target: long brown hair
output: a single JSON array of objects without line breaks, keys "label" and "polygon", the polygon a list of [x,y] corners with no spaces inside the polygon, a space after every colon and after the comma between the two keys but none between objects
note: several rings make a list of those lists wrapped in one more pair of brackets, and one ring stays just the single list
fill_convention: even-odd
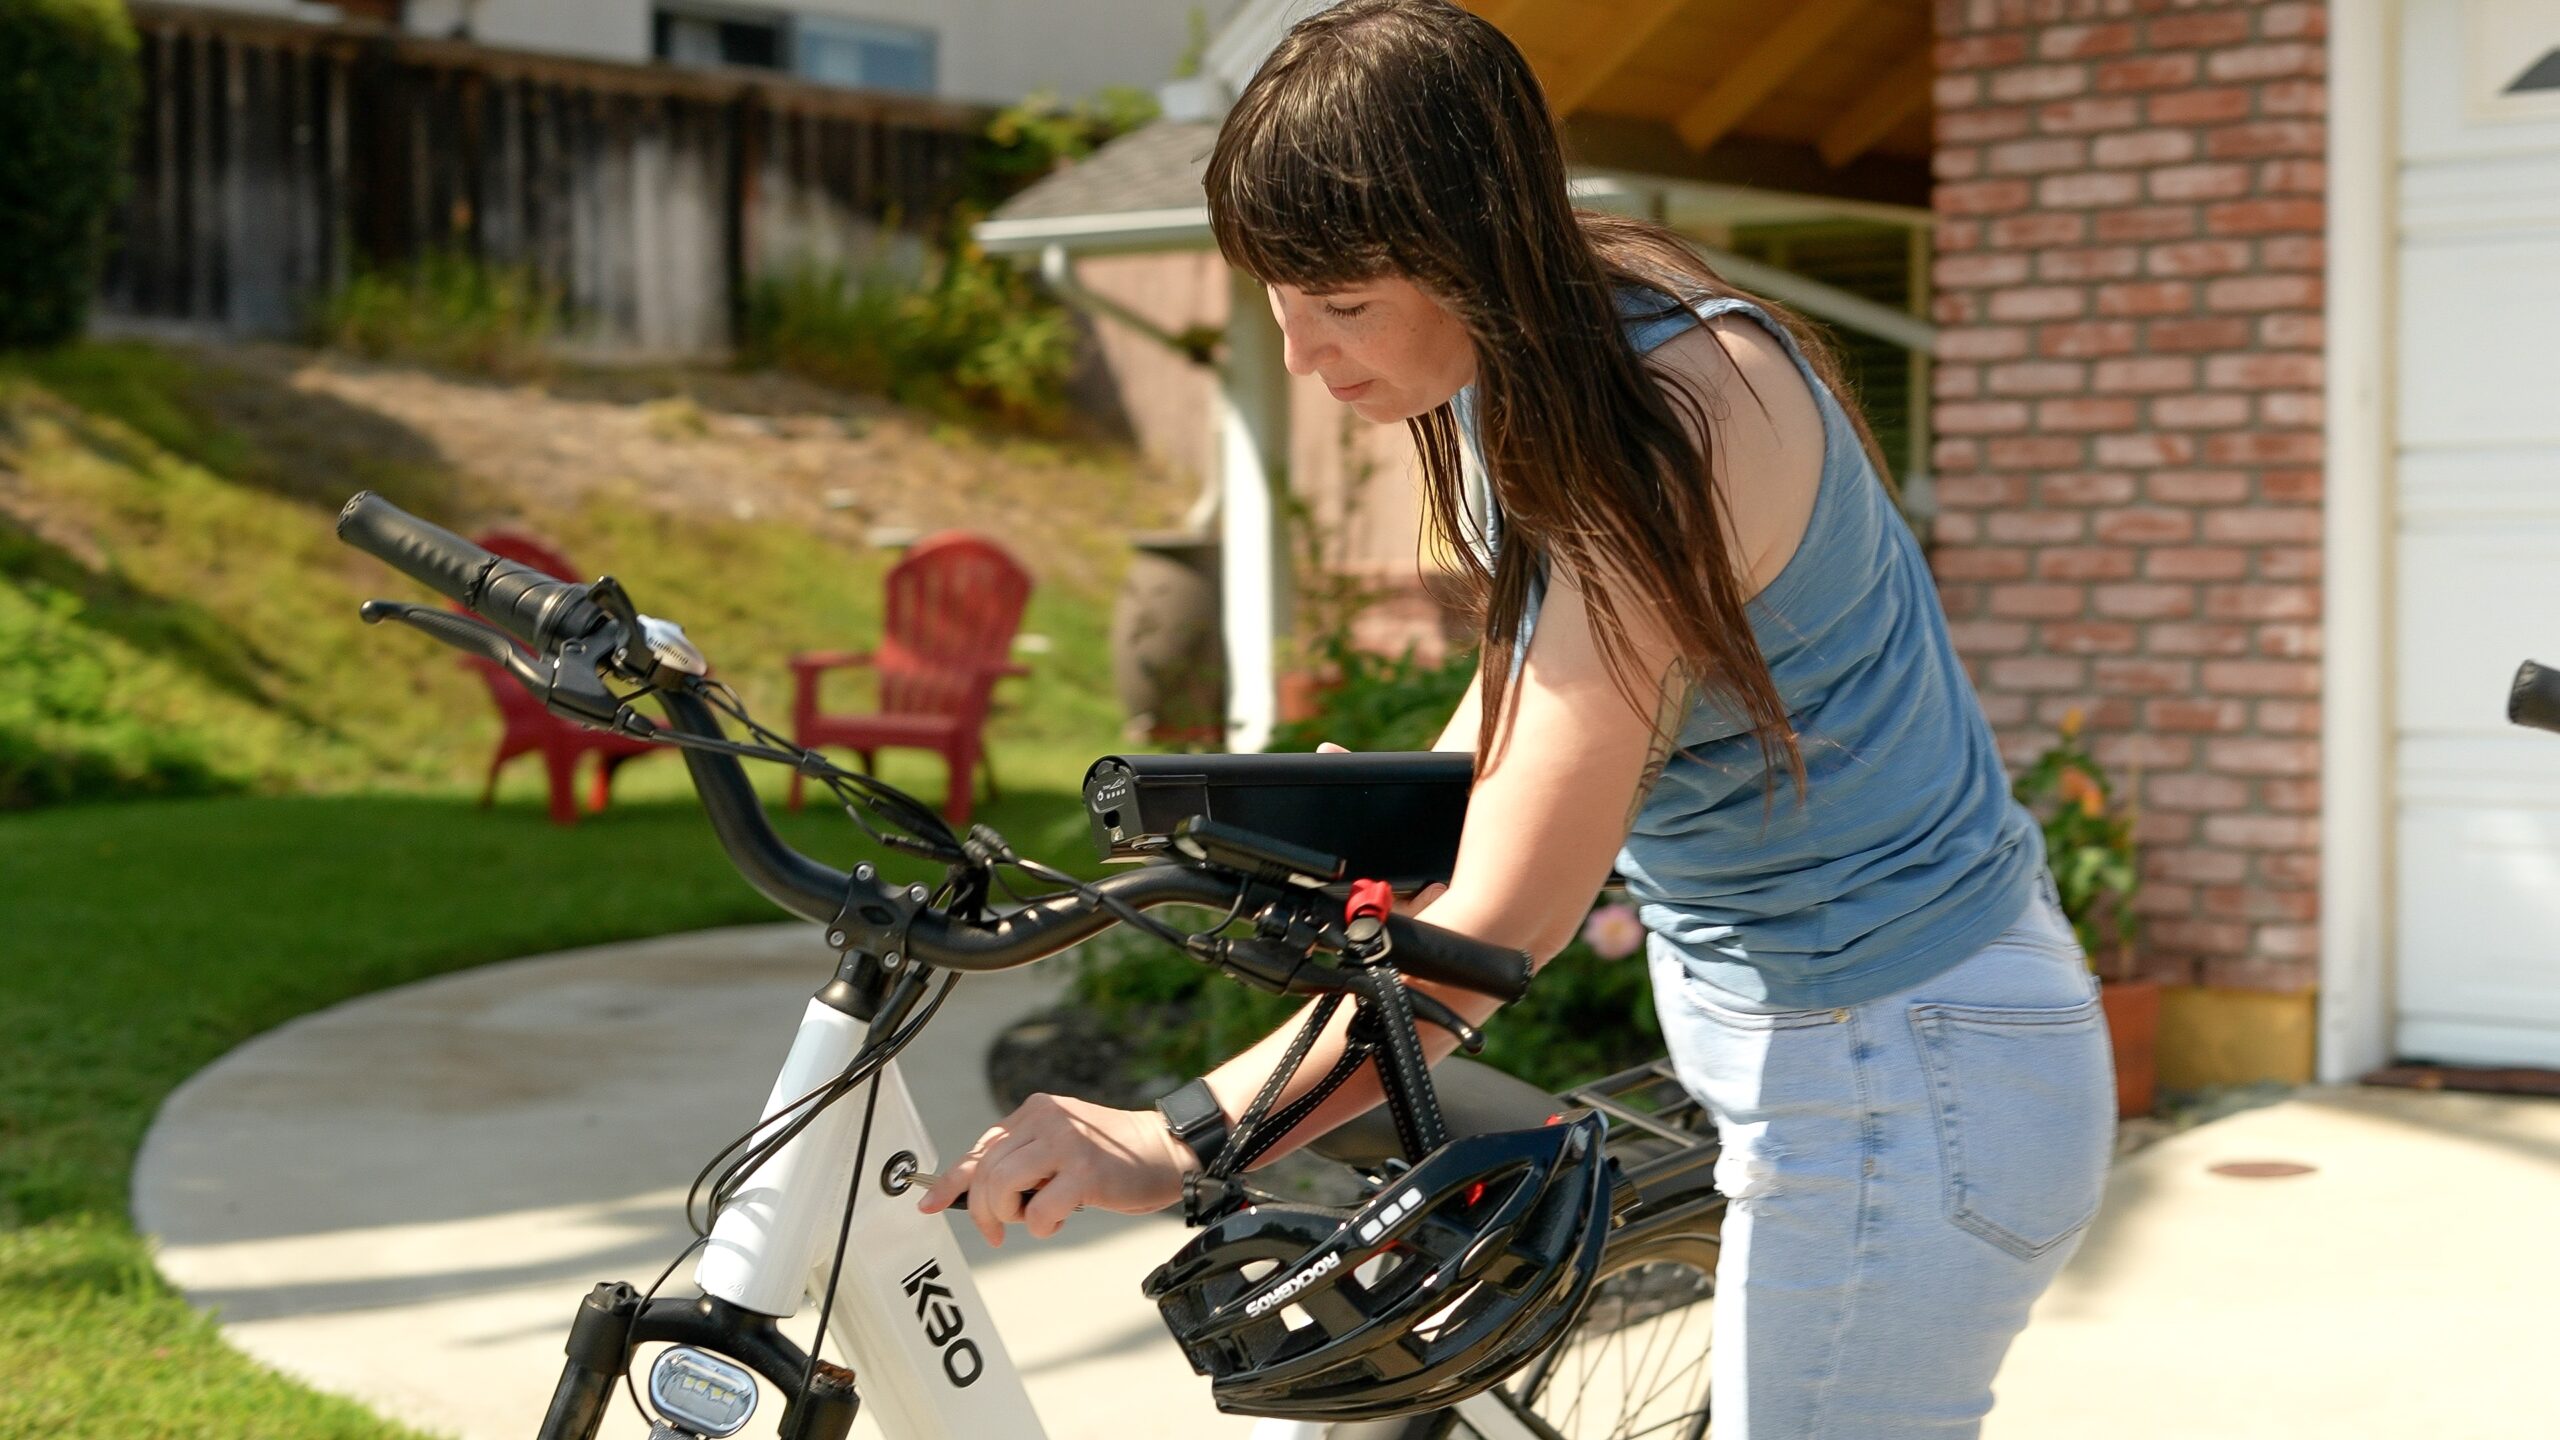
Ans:
[{"label": "long brown hair", "polygon": [[[1205,177],[1212,228],[1227,262],[1260,279],[1322,294],[1396,274],[1421,286],[1463,322],[1475,344],[1481,457],[1505,525],[1489,569],[1470,540],[1456,419],[1447,403],[1408,422],[1421,457],[1430,524],[1461,563],[1482,636],[1485,701],[1477,754],[1490,760],[1501,740],[1518,627],[1536,579],[1557,562],[1582,581],[1597,641],[1612,681],[1635,710],[1663,726],[1638,670],[1626,615],[1656,615],[1676,645],[1685,681],[1750,724],[1773,778],[1781,761],[1801,789],[1804,767],[1786,711],[1745,614],[1747,579],[1733,567],[1711,448],[1693,444],[1679,414],[1705,436],[1719,401],[1676,385],[1676,399],[1624,335],[1616,296],[1629,285],[1651,292],[1667,316],[1704,297],[1740,296],[1664,226],[1573,208],[1556,123],[1527,62],[1496,27],[1442,0],[1351,0],[1297,23],[1247,86],[1221,128]],[[1747,295],[1786,326],[1830,390],[1848,404],[1829,346],[1785,309]],[[1852,405],[1849,412],[1881,477],[1883,460]]]}]

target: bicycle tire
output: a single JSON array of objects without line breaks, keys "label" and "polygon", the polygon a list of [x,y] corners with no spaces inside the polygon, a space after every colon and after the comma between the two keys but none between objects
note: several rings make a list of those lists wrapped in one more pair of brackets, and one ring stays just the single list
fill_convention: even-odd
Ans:
[{"label": "bicycle tire", "polygon": [[[1709,1361],[1716,1262],[1721,1253],[1722,1201],[1653,1233],[1633,1236],[1606,1253],[1584,1313],[1559,1341],[1494,1390],[1542,1440],[1624,1440],[1640,1434],[1650,1440],[1703,1440],[1711,1422]],[[1327,1440],[1481,1440],[1453,1409],[1387,1421],[1338,1424],[1327,1429]],[[1615,1393],[1617,1410],[1606,1418],[1593,1384],[1602,1398]],[[1631,1347],[1639,1350],[1632,1367],[1622,1363]],[[1673,1371],[1670,1381],[1657,1378],[1660,1368]]]}]

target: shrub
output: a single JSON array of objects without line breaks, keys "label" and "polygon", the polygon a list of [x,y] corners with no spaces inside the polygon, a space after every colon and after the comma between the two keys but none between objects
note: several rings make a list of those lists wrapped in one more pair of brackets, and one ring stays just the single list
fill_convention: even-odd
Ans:
[{"label": "shrub", "polygon": [[0,312],[0,348],[59,345],[80,333],[107,244],[107,219],[126,182],[129,132],[139,93],[135,34],[119,0],[10,0],[0,7],[0,156]]},{"label": "shrub", "polygon": [[[1478,1059],[1538,1085],[1557,1090],[1660,1055],[1662,1046],[1646,968],[1635,955],[1642,933],[1623,906],[1604,907],[1612,924],[1594,923],[1543,968],[1524,999],[1502,1009],[1485,1028],[1488,1044]],[[1074,995],[1120,1033],[1139,1036],[1144,1062],[1166,1077],[1202,1073],[1250,1044],[1292,1014],[1301,1002],[1247,990],[1147,937],[1117,930],[1082,951]],[[1474,654],[1458,651],[1437,665],[1421,663],[1410,649],[1398,657],[1379,657],[1350,645],[1341,625],[1320,634],[1316,647],[1335,680],[1313,718],[1277,729],[1271,749],[1305,751],[1326,740],[1363,752],[1430,749],[1474,673]]]},{"label": "shrub", "polygon": [[1311,751],[1326,740],[1356,751],[1414,751],[1431,749],[1475,673],[1475,652],[1455,651],[1435,665],[1420,661],[1411,647],[1396,657],[1381,656],[1345,645],[1332,650],[1327,666],[1327,687],[1315,716],[1275,727],[1268,749],[1275,751]]},{"label": "shrub", "polygon": [[872,392],[946,415],[977,412],[1031,428],[1054,423],[1063,411],[1065,389],[1076,365],[1076,333],[1068,314],[1018,270],[964,243],[946,254],[921,284],[883,266],[852,273],[839,266],[799,265],[759,279],[749,292],[742,360],[787,369],[842,388]]},{"label": "shrub", "polygon": [[461,371],[506,376],[537,374],[544,366],[543,346],[555,329],[558,298],[530,267],[490,265],[462,252],[436,251],[405,267],[361,272],[322,301],[317,318],[321,341],[371,357],[421,362]]},{"label": "shrub", "polygon": [[[1305,1001],[1249,989],[1150,938],[1125,929],[1111,932],[1079,949],[1072,999],[1096,1013],[1112,1031],[1136,1038],[1142,1068],[1165,1080],[1202,1074],[1239,1052],[1288,1019]],[[1662,1047],[1645,965],[1632,955],[1605,956],[1587,939],[1578,939],[1542,969],[1523,999],[1500,1010],[1485,1027],[1487,1043],[1478,1059],[1532,1083],[1558,1090],[1660,1055]],[[1207,914],[1190,922],[1196,925],[1217,918]]]},{"label": "shrub", "polygon": [[[2112,784],[2085,744],[2080,711],[2067,714],[2056,743],[2016,780],[2012,793],[2041,821],[2047,858],[2064,909],[2094,969],[2105,954],[2121,954],[2135,939],[2138,919],[2131,902],[2139,887],[2139,867],[2133,838],[2135,816],[2116,805]],[[2115,946],[2104,945],[2105,931],[2112,931]]]},{"label": "shrub", "polygon": [[235,788],[237,783],[217,774],[196,736],[169,731],[129,712],[116,695],[116,674],[97,635],[83,625],[83,605],[75,595],[33,580],[17,581],[0,574],[0,811],[85,799],[148,794],[199,793]]},{"label": "shrub", "polygon": [[999,112],[972,147],[965,165],[967,206],[985,210],[1063,165],[1082,159],[1107,142],[1154,119],[1160,111],[1152,93],[1132,87],[1106,87],[1080,103],[1063,105],[1049,92],[1038,92]]}]

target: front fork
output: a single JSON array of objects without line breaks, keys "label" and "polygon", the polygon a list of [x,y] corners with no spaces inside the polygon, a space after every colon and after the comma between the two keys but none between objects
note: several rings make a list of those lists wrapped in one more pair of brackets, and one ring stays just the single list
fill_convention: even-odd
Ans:
[{"label": "front fork", "polygon": [[[776,1329],[825,1278],[851,1185],[861,1185],[827,1337],[847,1363],[858,1367],[885,1432],[918,1440],[1039,1440],[1045,1431],[975,1285],[948,1219],[916,1211],[910,1177],[936,1166],[936,1154],[894,1060],[878,1071],[864,1176],[853,1176],[867,1099],[858,1089],[821,1112],[797,1137],[748,1175],[718,1214],[695,1271],[700,1298],[641,1300],[626,1284],[598,1286],[578,1312],[561,1381],[538,1440],[592,1440],[613,1382],[637,1345],[659,1340],[691,1344],[746,1364],[787,1398],[782,1440],[840,1440],[856,1411],[852,1372],[821,1363],[816,1374],[842,1380],[799,1391],[807,1354]],[[865,998],[839,982],[812,999],[762,1114],[769,1119],[846,1069],[874,1024],[894,1026],[902,1016],[897,999],[864,1020]]]},{"label": "front fork", "polygon": [[755,1315],[708,1296],[689,1301],[660,1296],[643,1304],[639,1292],[625,1282],[598,1284],[582,1303],[567,1344],[567,1361],[537,1440],[594,1440],[610,1403],[612,1389],[636,1346],[656,1342],[693,1345],[743,1361],[788,1398],[778,1433],[781,1440],[846,1440],[860,1406],[852,1372],[822,1361],[811,1370],[806,1352],[779,1332],[772,1317]]}]

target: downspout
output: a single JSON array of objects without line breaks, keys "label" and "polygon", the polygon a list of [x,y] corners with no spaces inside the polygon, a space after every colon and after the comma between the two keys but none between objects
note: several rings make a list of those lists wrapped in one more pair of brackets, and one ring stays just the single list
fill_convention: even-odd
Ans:
[{"label": "downspout", "polygon": [[[1079,310],[1114,321],[1178,353],[1191,362],[1210,369],[1225,383],[1226,370],[1216,357],[1219,337],[1212,331],[1174,333],[1110,297],[1085,287],[1077,276],[1073,258],[1064,245],[1050,243],[1040,251],[1039,274],[1045,286],[1062,301]],[[1182,518],[1181,527],[1191,534],[1207,536],[1218,519],[1222,486],[1214,473],[1204,482],[1201,492]]]},{"label": "downspout", "polygon": [[1923,355],[1934,354],[1938,344],[1937,327],[1908,313],[1793,272],[1691,240],[1688,246],[1718,273],[1742,288],[1773,298],[1806,313],[1897,344]]}]

